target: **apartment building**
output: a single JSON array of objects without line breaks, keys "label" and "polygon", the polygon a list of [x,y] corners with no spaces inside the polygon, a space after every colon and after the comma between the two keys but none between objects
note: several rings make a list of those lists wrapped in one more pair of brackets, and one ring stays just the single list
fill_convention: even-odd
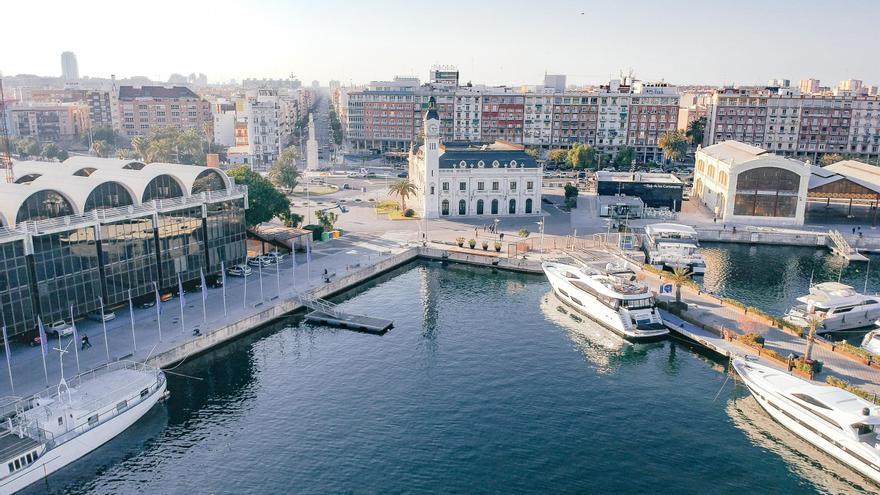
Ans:
[{"label": "apartment building", "polygon": [[89,107],[80,102],[64,103],[31,103],[25,104],[17,104],[8,106],[6,118],[11,136],[22,138],[31,138],[40,143],[53,143],[66,148],[79,142],[84,130],[88,127],[89,115]]},{"label": "apartment building", "polygon": [[247,100],[245,114],[247,121],[247,127],[250,162],[254,170],[268,170],[279,154],[282,148],[282,122],[281,103],[276,89],[258,89],[253,93],[248,95]]},{"label": "apartment building", "polygon": [[181,129],[193,129],[203,132],[206,124],[212,124],[210,104],[188,88],[180,86],[119,86],[119,105],[122,122],[121,131],[127,138],[144,135],[155,129],[165,127],[175,127]]},{"label": "apartment building", "polygon": [[811,157],[814,162],[826,153],[849,154],[869,159],[880,158],[880,97],[854,94],[849,92],[814,94],[802,94],[792,91],[781,91],[765,88],[725,88],[714,92],[708,111],[708,119],[704,144],[710,145],[729,140],[735,140],[763,148],[779,154]]}]

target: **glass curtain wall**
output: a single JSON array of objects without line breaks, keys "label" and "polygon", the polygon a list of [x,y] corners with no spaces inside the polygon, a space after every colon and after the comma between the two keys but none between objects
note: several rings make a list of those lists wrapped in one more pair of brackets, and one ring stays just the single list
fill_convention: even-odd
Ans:
[{"label": "glass curtain wall", "polygon": [[130,289],[133,299],[153,292],[153,281],[158,282],[158,264],[156,254],[153,217],[150,216],[100,225],[102,236],[101,246],[104,279],[104,292],[108,304],[122,303],[128,300]]},{"label": "glass curtain wall", "polygon": [[247,253],[246,240],[246,226],[244,220],[244,198],[233,200],[206,204],[207,213],[206,224],[208,263],[207,272],[216,273],[220,271],[221,259],[227,267],[245,262]]},{"label": "glass curtain wall", "polygon": [[786,169],[771,167],[761,167],[740,173],[737,177],[737,181],[734,208],[734,215],[772,217],[795,217],[797,213],[798,194],[800,182],[800,175]]},{"label": "glass curtain wall", "polygon": [[178,210],[159,213],[156,234],[159,247],[159,261],[160,287],[165,288],[176,287],[178,273],[184,282],[200,278],[200,269],[204,267],[205,254],[204,234],[201,205]]},{"label": "glass curtain wall", "polygon": [[101,282],[97,244],[93,226],[57,233],[32,236],[34,251],[33,259],[39,305],[39,313],[45,322],[49,323],[59,320],[69,318],[69,308],[72,303],[75,314],[81,314],[98,309],[101,292]]},{"label": "glass curtain wall", "polygon": [[6,325],[9,337],[29,331],[36,326],[36,317],[33,303],[31,282],[23,240],[0,243],[0,312],[2,312],[2,324]]}]

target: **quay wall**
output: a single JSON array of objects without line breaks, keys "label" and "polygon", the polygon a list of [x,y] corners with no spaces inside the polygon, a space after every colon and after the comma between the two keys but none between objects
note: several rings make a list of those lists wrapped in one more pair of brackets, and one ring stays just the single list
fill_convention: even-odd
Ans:
[{"label": "quay wall", "polygon": [[[740,228],[735,232],[731,229],[716,229],[698,228],[697,231],[700,241],[713,242],[721,242],[753,244],[783,245],[817,247],[824,247],[830,249],[832,242],[827,232],[796,231],[791,230],[757,229]],[[860,238],[844,232],[844,235],[851,246],[861,251],[874,252],[880,252],[880,237],[870,236]]]},{"label": "quay wall", "polygon": [[[445,260],[467,264],[493,267],[506,270],[531,273],[542,273],[540,261],[524,259],[511,259],[484,255],[449,251],[444,249],[427,247],[413,247],[374,264],[333,280],[307,292],[311,295],[322,299],[344,291],[395,268],[418,258]],[[290,297],[259,303],[256,307],[265,308],[255,313],[215,329],[206,328],[201,336],[192,338],[175,347],[159,353],[149,359],[148,364],[155,367],[164,368],[229,341],[281,318],[304,307],[299,301]]]}]

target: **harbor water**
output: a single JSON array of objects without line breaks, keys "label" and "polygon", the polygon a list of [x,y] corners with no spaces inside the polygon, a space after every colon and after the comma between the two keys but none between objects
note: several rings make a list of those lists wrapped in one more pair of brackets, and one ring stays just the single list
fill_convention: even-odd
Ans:
[{"label": "harbor water", "polygon": [[[707,291],[735,299],[773,315],[782,316],[794,305],[799,304],[795,299],[808,293],[810,284],[831,281],[839,281],[854,287],[856,291],[876,294],[880,289],[880,255],[869,255],[869,262],[847,262],[843,258],[831,255],[829,251],[823,248],[723,243],[700,243],[707,267],[701,283]],[[831,334],[833,340],[845,339],[859,345],[866,329]]]},{"label": "harbor water", "polygon": [[30,489],[26,493],[120,494],[135,493],[586,493],[870,493],[877,489],[809,446],[787,436],[724,371],[726,363],[673,340],[630,345],[588,321],[577,322],[561,311],[544,277],[417,261],[338,297],[343,309],[395,319],[395,327],[383,337],[309,324],[296,316],[181,364],[168,376],[171,398],[109,444]]}]

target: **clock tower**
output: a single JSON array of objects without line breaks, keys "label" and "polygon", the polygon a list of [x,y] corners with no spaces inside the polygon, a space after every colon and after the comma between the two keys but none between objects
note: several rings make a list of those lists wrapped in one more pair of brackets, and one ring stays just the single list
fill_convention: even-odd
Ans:
[{"label": "clock tower", "polygon": [[425,199],[424,212],[427,218],[437,218],[439,214],[439,170],[440,138],[440,120],[436,108],[436,99],[431,96],[424,118],[424,132],[425,138],[423,150],[424,166],[424,173],[423,182],[425,189],[422,193]]}]

